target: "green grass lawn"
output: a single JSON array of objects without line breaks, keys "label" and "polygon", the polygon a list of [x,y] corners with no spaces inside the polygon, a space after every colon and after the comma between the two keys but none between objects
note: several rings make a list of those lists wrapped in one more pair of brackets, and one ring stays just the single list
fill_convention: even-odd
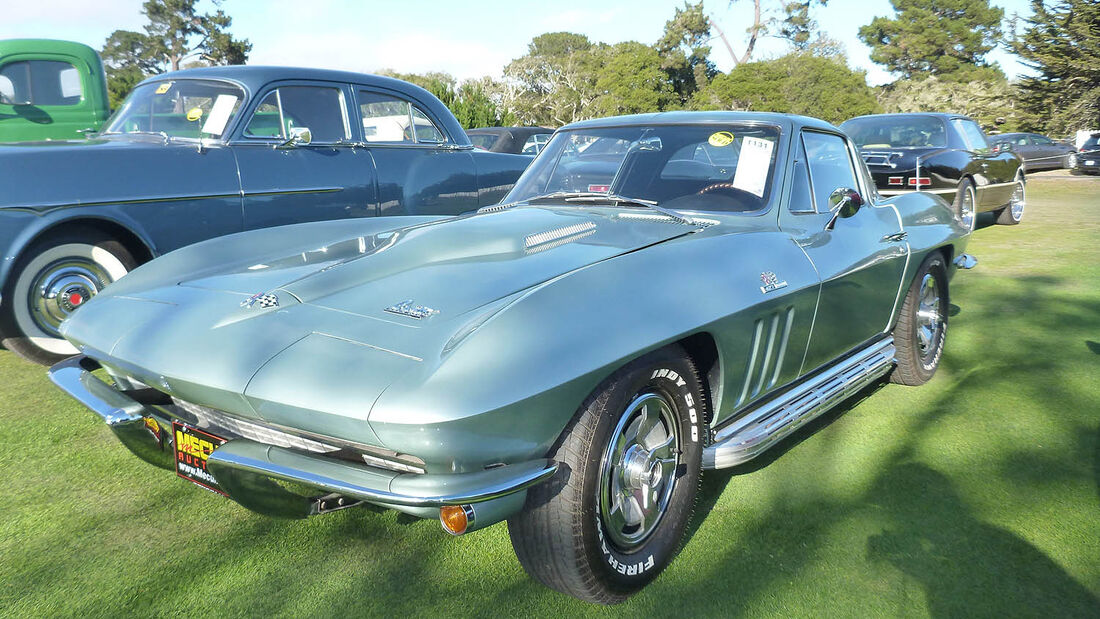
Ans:
[{"label": "green grass lawn", "polygon": [[652,616],[981,616],[1100,617],[1100,178],[1033,179],[1024,223],[1018,227],[986,226],[975,233],[969,250],[981,263],[954,279],[950,325],[944,362],[933,382],[919,389],[888,385],[826,416],[750,467],[706,476],[694,533],[671,568],[646,590],[617,608],[592,607],[541,587],[527,578],[513,556],[503,524],[457,539],[444,534],[438,524],[358,508],[303,521],[268,520],[137,460],[90,414],[50,385],[43,370],[0,350],[0,615],[21,616],[209,615],[214,616],[557,616],[644,614]]}]

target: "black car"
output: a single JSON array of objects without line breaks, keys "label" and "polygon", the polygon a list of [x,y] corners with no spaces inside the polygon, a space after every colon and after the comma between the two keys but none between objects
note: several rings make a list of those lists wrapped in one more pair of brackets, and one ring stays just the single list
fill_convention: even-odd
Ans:
[{"label": "black car", "polygon": [[1085,142],[1082,146],[1078,155],[1077,162],[1077,170],[1090,174],[1100,174],[1100,133],[1093,133]]},{"label": "black car", "polygon": [[978,124],[967,116],[943,113],[911,113],[860,116],[846,121],[840,126],[858,146],[880,193],[887,196],[916,191],[935,193],[952,203],[961,222],[972,230],[978,212],[995,212],[997,224],[1018,224],[1023,215],[1026,193],[1025,177],[1021,159],[1010,151],[995,152]]},{"label": "black car", "polygon": [[493,152],[532,155],[539,154],[555,130],[542,127],[486,127],[467,130],[466,132],[471,142],[477,148]]},{"label": "black car", "polygon": [[1029,133],[1006,133],[990,137],[994,150],[998,151],[1007,149],[1017,154],[1023,161],[1023,166],[1027,172],[1054,169],[1072,169],[1076,166],[1078,157],[1076,149],[1070,145],[1039,134]]}]

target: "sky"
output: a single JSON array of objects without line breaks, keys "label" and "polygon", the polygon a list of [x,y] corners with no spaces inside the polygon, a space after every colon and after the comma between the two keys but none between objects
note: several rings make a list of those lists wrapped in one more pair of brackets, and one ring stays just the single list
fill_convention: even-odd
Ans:
[{"label": "sky", "polygon": [[[552,2],[528,0],[484,0],[476,2],[433,0],[222,0],[221,6],[233,19],[231,34],[254,43],[248,63],[319,67],[366,72],[391,69],[401,72],[445,71],[460,79],[499,75],[510,60],[524,55],[531,38],[541,33],[565,30],[587,35],[591,40],[612,43],[631,40],[654,44],[682,0],[556,0]],[[5,3],[0,39],[30,37],[56,38],[80,41],[100,50],[107,36],[116,29],[140,30],[146,19],[141,13],[142,0],[39,0]],[[826,7],[815,7],[812,14],[824,32],[845,45],[851,67],[866,70],[870,85],[891,82],[895,77],[869,60],[870,50],[858,40],[857,30],[877,16],[892,16],[890,0],[831,0]],[[730,39],[736,53],[743,53],[753,6],[749,0],[710,0],[704,6]],[[1015,56],[1000,48],[989,55],[1010,78],[1029,71]],[[758,40],[753,60],[782,55],[788,44],[772,36]],[[992,4],[1005,9],[1006,17],[1030,15],[1029,0],[992,0]],[[721,41],[713,41],[711,59],[724,72],[733,64]],[[779,0],[764,0],[770,16],[780,16]],[[212,10],[212,0],[199,0],[201,10]]]}]

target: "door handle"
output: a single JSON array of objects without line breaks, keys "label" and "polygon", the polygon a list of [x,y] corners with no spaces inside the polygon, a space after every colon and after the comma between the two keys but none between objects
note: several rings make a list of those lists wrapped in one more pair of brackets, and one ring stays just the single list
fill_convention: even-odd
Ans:
[{"label": "door handle", "polygon": [[908,233],[904,231],[895,233],[889,234],[882,237],[881,242],[899,242],[907,240]]}]

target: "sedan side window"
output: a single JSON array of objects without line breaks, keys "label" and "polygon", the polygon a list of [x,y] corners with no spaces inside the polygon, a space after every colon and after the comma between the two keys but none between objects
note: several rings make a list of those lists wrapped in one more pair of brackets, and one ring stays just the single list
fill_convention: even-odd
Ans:
[{"label": "sedan side window", "polygon": [[446,141],[444,134],[420,108],[408,101],[394,96],[360,90],[358,94],[364,137],[366,142],[397,143],[442,143]]},{"label": "sedan side window", "polygon": [[814,132],[804,132],[803,138],[811,179],[812,188],[817,211],[821,213],[830,211],[829,197],[838,188],[858,189],[856,176],[845,140],[839,136]]},{"label": "sedan side window", "polygon": [[288,139],[293,128],[309,128],[313,143],[333,143],[351,138],[346,118],[344,101],[342,92],[336,88],[305,86],[284,86],[268,94],[257,108],[245,131],[245,136]]}]

